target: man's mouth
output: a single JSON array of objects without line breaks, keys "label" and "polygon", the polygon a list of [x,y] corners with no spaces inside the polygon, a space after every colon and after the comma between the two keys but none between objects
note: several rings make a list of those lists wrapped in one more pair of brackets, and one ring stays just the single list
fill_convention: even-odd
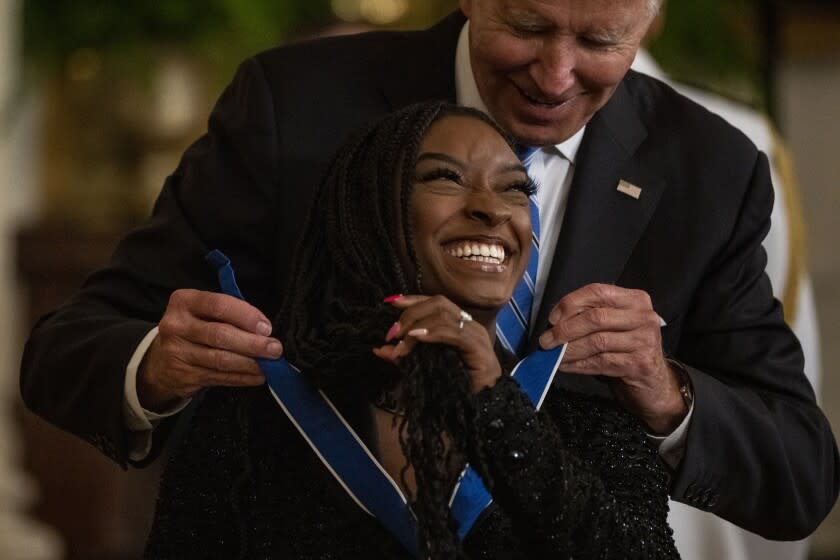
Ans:
[{"label": "man's mouth", "polygon": [[486,263],[491,264],[502,264],[505,260],[508,252],[501,242],[493,241],[482,241],[465,239],[455,241],[448,243],[444,246],[444,250],[447,254],[460,259]]},{"label": "man's mouth", "polygon": [[568,95],[561,99],[554,99],[537,96],[530,94],[525,90],[516,84],[514,82],[514,86],[526,100],[536,105],[548,108],[555,108],[563,105],[574,99],[578,95]]}]

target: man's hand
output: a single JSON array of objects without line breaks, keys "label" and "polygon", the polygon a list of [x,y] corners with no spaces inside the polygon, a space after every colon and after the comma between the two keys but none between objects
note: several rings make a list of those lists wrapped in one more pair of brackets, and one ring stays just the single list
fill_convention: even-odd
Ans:
[{"label": "man's hand", "polygon": [[680,423],[688,411],[680,393],[680,378],[665,359],[661,345],[660,318],[653,309],[650,297],[646,292],[602,284],[589,284],[567,295],[559,301],[550,314],[549,321],[552,326],[540,338],[540,344],[545,350],[563,343],[569,343],[559,370],[568,373],[606,376],[615,381],[610,385],[616,398],[625,408],[639,416],[656,434],[670,434]]},{"label": "man's hand", "polygon": [[141,405],[148,410],[159,411],[186,397],[190,397],[204,387],[219,386],[257,386],[264,383],[264,378],[254,358],[278,358],[282,353],[282,346],[278,340],[269,337],[272,324],[260,311],[248,303],[224,294],[183,289],[173,292],[159,326],[159,333],[144,357],[138,370],[137,391]]}]

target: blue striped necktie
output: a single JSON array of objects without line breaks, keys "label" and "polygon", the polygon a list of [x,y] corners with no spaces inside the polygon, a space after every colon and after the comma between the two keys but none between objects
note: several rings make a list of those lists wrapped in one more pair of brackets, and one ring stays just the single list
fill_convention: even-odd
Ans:
[{"label": "blue striped necktie", "polygon": [[[530,196],[529,203],[532,226],[532,233],[529,262],[525,274],[515,288],[512,299],[508,303],[498,314],[496,328],[497,336],[501,344],[509,351],[518,356],[523,353],[528,333],[538,268],[540,230],[539,209],[535,194]],[[527,168],[538,148],[520,146],[517,150],[517,154]]]}]

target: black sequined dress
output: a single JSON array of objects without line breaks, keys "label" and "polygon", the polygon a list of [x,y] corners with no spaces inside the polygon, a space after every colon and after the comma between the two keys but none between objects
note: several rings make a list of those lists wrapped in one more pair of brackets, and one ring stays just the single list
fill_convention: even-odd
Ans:
[{"label": "black sequined dress", "polygon": [[[552,388],[540,413],[536,413],[514,380],[505,378],[477,395],[480,430],[488,473],[482,473],[495,499],[464,540],[464,554],[471,559],[560,558],[657,559],[678,557],[667,521],[666,474],[637,420],[609,401]],[[354,503],[315,455],[264,387],[252,390],[208,390],[191,421],[191,427],[172,456],[163,479],[153,528],[146,547],[147,559],[286,559],[411,558],[391,535]]]}]

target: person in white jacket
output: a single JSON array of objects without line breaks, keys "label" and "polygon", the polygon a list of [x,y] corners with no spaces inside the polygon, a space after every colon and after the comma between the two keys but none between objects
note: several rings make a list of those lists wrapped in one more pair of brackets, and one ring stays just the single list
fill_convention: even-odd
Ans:
[{"label": "person in white jacket", "polygon": [[[768,256],[766,272],[770,278],[775,296],[783,302],[786,320],[801,342],[805,358],[805,372],[819,399],[821,369],[819,336],[812,284],[806,266],[806,252],[803,220],[791,156],[771,121],[764,115],[750,107],[708,92],[671,81],[648,52],[640,48],[633,64],[633,69],[664,81],[681,93],[715,113],[746,134],[769,158],[775,194],[775,203],[771,218],[771,228],[763,244]],[[711,514],[671,500],[669,522],[674,530],[677,547],[684,560],[805,560],[808,552],[808,541],[780,542],[767,540]]]}]

